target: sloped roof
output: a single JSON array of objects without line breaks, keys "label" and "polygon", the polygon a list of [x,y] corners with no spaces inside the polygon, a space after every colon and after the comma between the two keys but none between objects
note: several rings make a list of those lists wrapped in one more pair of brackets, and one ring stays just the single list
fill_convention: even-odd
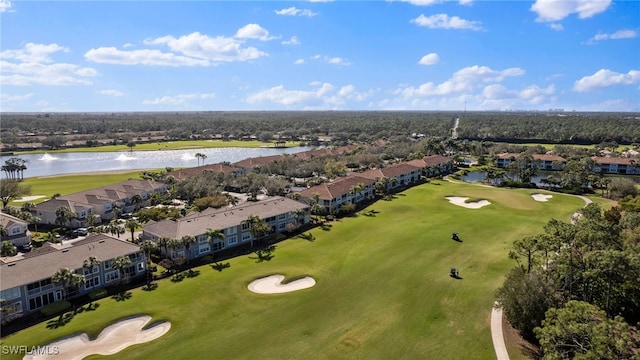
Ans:
[{"label": "sloped roof", "polygon": [[247,169],[253,168],[257,166],[262,166],[278,160],[283,159],[285,155],[271,155],[269,156],[257,157],[245,159],[232,164],[235,166]]},{"label": "sloped roof", "polygon": [[139,246],[129,242],[113,238],[103,234],[90,234],[84,239],[61,247],[48,244],[39,249],[35,249],[28,253],[24,254],[22,259],[11,262],[0,262],[0,290],[3,290],[49,278],[58,270],[62,268],[77,269],[81,268],[85,260],[92,255],[102,261],[112,259],[119,256],[123,256],[141,251]]},{"label": "sloped roof", "polygon": [[407,162],[391,164],[383,168],[377,169],[368,170],[364,172],[356,174],[366,178],[373,179],[385,177],[388,178],[395,177],[413,172],[421,169],[421,167],[410,164]]},{"label": "sloped roof", "polygon": [[179,239],[186,235],[194,236],[205,234],[209,228],[216,229],[224,229],[241,224],[244,221],[251,215],[257,216],[263,219],[285,213],[293,212],[300,209],[308,208],[308,205],[288,198],[278,196],[274,196],[258,202],[247,202],[237,206],[221,208],[217,209],[209,208],[201,212],[192,213],[185,217],[175,220],[168,219],[148,224],[142,227],[144,232],[160,237],[167,237]]},{"label": "sloped roof", "polygon": [[453,161],[453,158],[445,156],[439,155],[429,155],[431,156],[426,156],[421,159],[425,162],[426,167],[427,166],[442,165]]},{"label": "sloped roof", "polygon": [[367,186],[371,185],[375,182],[373,179],[367,178],[357,175],[350,175],[350,176],[339,178],[331,182],[318,185],[308,188],[300,192],[300,196],[307,198],[313,198],[314,194],[319,194],[319,198],[323,200],[329,200],[337,198],[350,192],[352,187],[361,183]]},{"label": "sloped roof", "polygon": [[[532,154],[532,158],[535,160],[546,161],[556,161],[563,162],[567,160],[559,156],[551,154]],[[517,159],[521,154],[519,153],[504,153],[496,155],[500,159],[508,159],[512,158],[512,157]]]},{"label": "sloped roof", "polygon": [[7,229],[15,224],[18,224],[24,226],[28,225],[28,222],[25,221],[21,219],[5,213],[1,212],[0,213],[0,225],[2,225],[4,229]]},{"label": "sloped roof", "polygon": [[610,157],[592,157],[593,160],[598,164],[609,164],[628,165],[635,164],[635,166],[640,166],[640,158],[630,158]]}]

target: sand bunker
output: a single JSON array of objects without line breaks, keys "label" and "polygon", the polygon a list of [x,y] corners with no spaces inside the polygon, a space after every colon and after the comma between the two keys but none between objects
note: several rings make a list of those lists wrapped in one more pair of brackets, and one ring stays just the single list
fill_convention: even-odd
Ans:
[{"label": "sand bunker", "polygon": [[489,201],[485,200],[481,200],[473,202],[465,202],[469,199],[468,197],[464,197],[450,196],[451,197],[446,197],[446,198],[450,203],[467,208],[472,209],[478,209],[480,208],[491,204]]},{"label": "sand bunker", "polygon": [[26,196],[19,199],[13,200],[16,202],[27,202],[36,200],[42,198],[47,197],[44,195],[35,195],[31,196]]},{"label": "sand bunker", "polygon": [[273,275],[255,280],[248,285],[248,289],[253,292],[263,294],[269,294],[282,293],[300,290],[312,287],[316,283],[314,279],[310,277],[305,277],[285,284],[281,284],[285,277],[282,275]]},{"label": "sand bunker", "polygon": [[40,348],[49,350],[49,354],[36,354],[26,355],[22,360],[49,359],[81,360],[86,357],[94,354],[103,355],[112,355],[132,345],[148,342],[157,338],[167,333],[172,325],[168,322],[164,322],[158,323],[144,330],[141,329],[152,320],[150,316],[139,316],[120,321],[105,328],[98,336],[95,340],[91,340],[86,333],[65,338],[58,340]]},{"label": "sand bunker", "polygon": [[548,199],[552,198],[552,195],[540,194],[531,194],[532,198],[537,201],[542,202],[547,202],[548,200]]}]

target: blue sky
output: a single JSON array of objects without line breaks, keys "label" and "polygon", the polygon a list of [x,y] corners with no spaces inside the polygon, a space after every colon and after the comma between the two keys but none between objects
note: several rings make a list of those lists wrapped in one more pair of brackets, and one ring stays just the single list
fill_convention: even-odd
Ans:
[{"label": "blue sky", "polygon": [[1,42],[0,47],[0,110],[6,112],[265,110],[449,110],[559,109],[583,111],[640,111],[640,1],[583,0],[489,1],[473,0],[449,1],[427,0],[389,1],[135,1],[0,1]]}]

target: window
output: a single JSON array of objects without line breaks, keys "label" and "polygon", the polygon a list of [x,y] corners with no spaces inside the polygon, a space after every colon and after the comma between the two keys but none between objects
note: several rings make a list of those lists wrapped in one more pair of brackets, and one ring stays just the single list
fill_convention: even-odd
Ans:
[{"label": "window", "polygon": [[108,260],[103,262],[105,270],[110,269],[111,269],[112,264],[113,260]]},{"label": "window", "polygon": [[282,223],[278,224],[278,230],[281,231],[285,229],[286,223]]},{"label": "window", "polygon": [[15,235],[20,234],[22,229],[21,228],[16,226],[17,227],[12,227],[11,230],[10,235]]},{"label": "window", "polygon": [[228,237],[227,241],[228,245],[233,245],[237,243],[237,236],[233,235],[235,236]]},{"label": "window", "polygon": [[242,222],[241,229],[244,231],[249,230],[250,226],[249,223],[245,223],[247,222],[243,223]]},{"label": "window", "polygon": [[205,253],[210,252],[210,247],[207,243],[207,245],[200,246],[199,251],[200,255],[201,254]]},{"label": "window", "polygon": [[20,297],[20,288],[18,287],[14,287],[0,292],[0,298],[4,299],[5,300],[10,300],[15,299]]},{"label": "window", "polygon": [[29,299],[29,309],[32,310],[42,307],[54,302],[54,294],[55,293],[51,292],[50,293],[42,295],[37,296],[33,298]]},{"label": "window", "polygon": [[90,289],[94,287],[96,287],[100,285],[100,277],[97,276],[93,277],[85,278],[85,289]]},{"label": "window", "polygon": [[213,251],[217,251],[223,249],[225,246],[224,242],[220,241],[221,242],[215,242],[213,245]]},{"label": "window", "polygon": [[144,263],[139,263],[137,264],[138,266],[138,272],[144,271]]},{"label": "window", "polygon": [[105,274],[105,282],[111,282],[118,279],[119,277],[119,271],[115,270],[117,271],[112,271],[108,273]]},{"label": "window", "polygon": [[242,236],[242,241],[247,241],[251,239],[252,238],[252,234],[250,233],[243,233]]},{"label": "window", "polygon": [[226,230],[227,235],[232,235],[237,233],[237,229],[234,225],[233,227],[231,227],[227,229]]},{"label": "window", "polygon": [[286,213],[278,215],[278,220],[285,220],[287,216],[287,214]]}]

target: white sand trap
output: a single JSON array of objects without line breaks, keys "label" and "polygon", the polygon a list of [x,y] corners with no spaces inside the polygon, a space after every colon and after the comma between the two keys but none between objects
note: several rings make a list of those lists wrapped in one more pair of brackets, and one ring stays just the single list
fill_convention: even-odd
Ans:
[{"label": "white sand trap", "polygon": [[450,196],[451,197],[446,197],[446,198],[450,203],[467,208],[472,209],[478,209],[491,204],[489,201],[485,200],[481,200],[473,202],[465,202],[469,199],[468,197],[464,197]]},{"label": "white sand trap", "polygon": [[45,195],[35,195],[33,196],[26,196],[19,199],[13,200],[16,202],[27,202],[35,200],[46,197]]},{"label": "white sand trap", "polygon": [[281,284],[285,277],[282,275],[273,275],[254,280],[248,285],[248,289],[253,292],[263,294],[271,294],[291,292],[308,288],[313,287],[316,283],[314,279],[310,277],[301,278],[286,284]]},{"label": "white sand trap", "polygon": [[552,195],[540,194],[531,194],[532,198],[537,201],[542,202],[547,202],[548,200],[549,199],[553,197]]},{"label": "white sand trap", "polygon": [[141,330],[145,325],[151,321],[151,317],[147,316],[140,316],[120,321],[105,328],[98,336],[95,340],[91,340],[86,333],[65,338],[58,340],[40,348],[48,350],[49,354],[33,354],[25,356],[22,360],[49,359],[81,360],[86,357],[94,354],[103,355],[112,355],[132,345],[148,342],[160,337],[168,332],[171,326],[170,322],[163,322],[155,324],[147,329]]}]

